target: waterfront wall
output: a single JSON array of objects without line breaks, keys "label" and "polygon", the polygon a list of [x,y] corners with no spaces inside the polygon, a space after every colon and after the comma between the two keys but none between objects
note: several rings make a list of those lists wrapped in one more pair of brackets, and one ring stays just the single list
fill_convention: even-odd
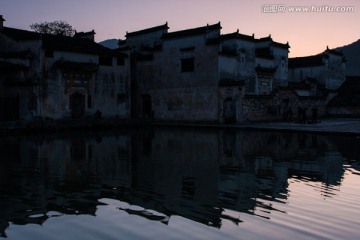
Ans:
[{"label": "waterfront wall", "polygon": [[306,108],[308,118],[311,119],[312,109],[315,108],[317,109],[319,117],[326,115],[326,108],[325,110],[326,103],[325,99],[320,98],[316,97],[299,97],[294,91],[290,90],[278,90],[272,95],[264,95],[260,96],[254,95],[248,95],[244,97],[243,102],[243,117],[245,121],[257,121],[280,120],[292,121],[298,119],[298,108]]}]

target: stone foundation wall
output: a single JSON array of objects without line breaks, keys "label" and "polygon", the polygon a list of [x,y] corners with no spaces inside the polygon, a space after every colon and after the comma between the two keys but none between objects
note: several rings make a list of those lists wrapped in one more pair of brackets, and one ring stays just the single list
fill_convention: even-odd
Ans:
[{"label": "stone foundation wall", "polygon": [[184,88],[164,89],[152,90],[147,93],[151,96],[154,118],[154,120],[165,121],[218,121],[218,87],[195,87],[193,88]]},{"label": "stone foundation wall", "polygon": [[295,94],[292,90],[281,90],[276,92],[272,95],[260,96],[253,96],[249,95],[244,97],[243,102],[243,113],[245,121],[262,121],[275,120],[298,121],[298,113],[299,107],[306,108],[306,113],[308,120],[311,120],[312,110],[315,107],[318,111],[318,116],[321,117],[326,114],[325,103],[325,99],[321,99],[316,97],[300,97]]},{"label": "stone foundation wall", "polygon": [[340,117],[360,117],[360,107],[346,106],[342,107],[329,107],[326,109],[329,116]]}]

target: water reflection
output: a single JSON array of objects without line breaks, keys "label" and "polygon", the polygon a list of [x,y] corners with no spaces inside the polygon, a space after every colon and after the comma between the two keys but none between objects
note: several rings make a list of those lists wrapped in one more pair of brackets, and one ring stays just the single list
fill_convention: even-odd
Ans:
[{"label": "water reflection", "polygon": [[[52,136],[40,135],[28,137],[6,137],[0,139],[0,149],[3,154],[0,171],[0,235],[5,238],[9,223],[20,225],[32,223],[42,224],[50,218],[65,215],[89,214],[95,216],[98,206],[105,203],[98,199],[114,199],[128,203],[130,207],[120,207],[119,211],[167,224],[172,215],[177,215],[210,226],[221,228],[224,219],[237,225],[242,221],[237,213],[245,213],[266,218],[274,211],[286,214],[280,205],[273,206],[273,202],[286,203],[289,196],[288,188],[292,181],[303,181],[309,184],[322,183],[318,192],[329,199],[336,194],[344,176],[344,163],[348,164],[359,171],[359,163],[354,146],[360,146],[360,140],[341,137],[332,137],[308,134],[302,134],[224,130],[207,130],[158,128],[121,131],[113,133],[81,133]],[[138,206],[139,209],[130,206]]]}]

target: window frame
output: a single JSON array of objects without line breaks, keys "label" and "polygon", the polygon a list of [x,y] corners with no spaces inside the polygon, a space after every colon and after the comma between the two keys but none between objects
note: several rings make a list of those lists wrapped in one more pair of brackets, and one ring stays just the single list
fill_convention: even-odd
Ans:
[{"label": "window frame", "polygon": [[189,72],[194,72],[195,70],[195,58],[193,57],[188,57],[186,58],[181,58],[181,71],[182,73]]}]

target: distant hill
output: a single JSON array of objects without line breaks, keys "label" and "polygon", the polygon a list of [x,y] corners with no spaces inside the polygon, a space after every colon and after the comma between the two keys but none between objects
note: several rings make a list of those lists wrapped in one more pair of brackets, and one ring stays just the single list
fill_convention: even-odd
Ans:
[{"label": "distant hill", "polygon": [[360,38],[358,41],[342,47],[336,48],[336,50],[341,51],[342,51],[345,56],[346,62],[346,75],[351,76],[360,76]]},{"label": "distant hill", "polygon": [[105,47],[112,49],[114,49],[118,48],[118,39],[107,39],[109,40],[105,40],[101,42],[98,43]]}]

